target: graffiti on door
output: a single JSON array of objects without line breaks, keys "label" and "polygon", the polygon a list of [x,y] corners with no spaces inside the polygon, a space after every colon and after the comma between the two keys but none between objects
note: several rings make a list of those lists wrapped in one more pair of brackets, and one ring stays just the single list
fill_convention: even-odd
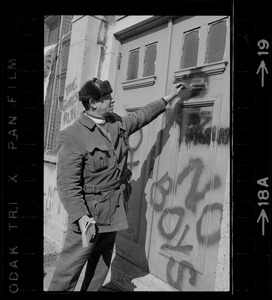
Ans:
[{"label": "graffiti on door", "polygon": [[[158,181],[153,183],[150,190],[150,202],[156,212],[160,214],[157,226],[159,234],[167,242],[160,246],[161,250],[165,249],[180,252],[189,256],[194,247],[194,244],[184,243],[187,235],[190,234],[189,241],[193,235],[198,244],[204,245],[206,243],[207,247],[217,244],[220,238],[220,225],[223,209],[223,205],[219,203],[208,204],[204,206],[201,213],[196,214],[198,204],[202,201],[204,201],[205,195],[210,189],[215,190],[221,188],[221,178],[217,175],[214,176],[213,182],[210,180],[205,184],[203,189],[199,191],[198,188],[204,165],[200,157],[194,159],[190,159],[188,165],[184,167],[177,177],[176,184],[167,171]],[[182,289],[183,275],[186,270],[188,270],[190,277],[189,281],[191,285],[196,285],[197,273],[192,264],[185,260],[178,262],[171,256],[167,264],[166,277],[169,283],[180,290]],[[189,189],[184,199],[178,199],[179,206],[169,206],[168,202],[172,191],[175,195],[176,199],[181,197],[177,193],[177,188],[183,184],[185,180],[192,172],[193,174]],[[206,224],[203,219],[207,218],[207,213],[210,213],[210,218],[218,218],[218,227],[213,229],[209,234],[205,234]],[[166,227],[166,219],[170,217],[175,217],[174,227]],[[177,273],[176,280],[173,279],[172,272],[173,268],[177,268]],[[189,224],[184,222],[185,216],[192,212],[189,219]],[[178,241],[174,246],[173,242],[176,242],[179,232],[182,232]],[[153,198],[156,194],[156,199]]]},{"label": "graffiti on door", "polygon": [[[197,274],[193,268],[192,264],[187,261],[183,260],[178,264],[172,259],[170,258],[167,265],[166,275],[168,283],[172,286],[176,287],[176,288],[180,289],[181,285],[183,281],[183,276],[186,269],[188,270],[190,274],[190,278],[189,281],[192,286],[195,286],[196,284]],[[174,280],[172,272],[174,267],[176,263],[178,268],[177,272],[177,276],[176,280]]]},{"label": "graffiti on door", "polygon": [[219,145],[226,145],[229,143],[230,135],[230,129],[227,127],[221,127],[217,129],[216,126],[212,126],[212,113],[213,109],[212,106],[208,107],[189,107],[185,108],[180,106],[178,110],[177,117],[176,121],[180,128],[179,145],[184,141],[189,148],[191,144],[196,145],[210,145],[211,142],[215,142]]}]

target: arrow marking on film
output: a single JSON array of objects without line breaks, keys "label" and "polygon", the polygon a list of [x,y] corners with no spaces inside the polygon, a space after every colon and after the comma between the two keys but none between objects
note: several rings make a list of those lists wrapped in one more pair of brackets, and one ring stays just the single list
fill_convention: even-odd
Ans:
[{"label": "arrow marking on film", "polygon": [[265,230],[265,218],[266,220],[269,224],[269,221],[264,209],[262,209],[262,210],[257,221],[258,224],[261,218],[262,220],[262,236],[264,236]]},{"label": "arrow marking on film", "polygon": [[256,74],[260,74],[259,73],[261,69],[262,87],[264,86],[264,73],[265,71],[268,75],[268,71],[267,69],[264,61],[262,60],[256,73]]}]

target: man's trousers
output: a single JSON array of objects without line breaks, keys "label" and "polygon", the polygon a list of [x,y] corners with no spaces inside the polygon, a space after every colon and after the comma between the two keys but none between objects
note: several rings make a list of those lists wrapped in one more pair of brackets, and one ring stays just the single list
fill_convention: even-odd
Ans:
[{"label": "man's trousers", "polygon": [[73,231],[68,224],[68,228],[63,249],[60,254],[53,277],[49,286],[48,291],[73,291],[75,288],[81,272],[86,262],[87,262],[86,270],[81,289],[81,291],[98,291],[105,281],[109,269],[112,256],[112,253],[116,237],[116,232],[97,233],[95,238],[90,243],[88,247],[84,248],[82,246],[82,240],[80,231]]}]

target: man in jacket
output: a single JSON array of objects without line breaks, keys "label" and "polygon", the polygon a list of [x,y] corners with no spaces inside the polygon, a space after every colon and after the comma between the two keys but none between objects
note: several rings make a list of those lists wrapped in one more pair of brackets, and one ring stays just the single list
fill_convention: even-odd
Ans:
[{"label": "man in jacket", "polygon": [[[174,84],[171,88],[169,95],[155,101],[124,117],[119,116],[112,112],[114,101],[111,95],[112,89],[109,81],[103,81],[95,78],[86,82],[79,91],[79,98],[85,109],[74,123],[60,132],[58,137],[57,186],[60,200],[68,214],[68,226],[64,245],[59,257],[55,271],[49,287],[48,291],[73,291],[76,285],[81,272],[87,261],[85,277],[82,284],[81,291],[96,291],[100,289],[108,273],[117,231],[127,229],[128,225],[125,208],[131,192],[130,179],[131,173],[127,167],[128,145],[128,137],[136,131],[149,123],[166,110],[165,107],[169,101],[177,95],[183,86],[181,83]],[[83,247],[81,233],[88,222],[94,224],[90,228],[91,239],[87,247]]]}]

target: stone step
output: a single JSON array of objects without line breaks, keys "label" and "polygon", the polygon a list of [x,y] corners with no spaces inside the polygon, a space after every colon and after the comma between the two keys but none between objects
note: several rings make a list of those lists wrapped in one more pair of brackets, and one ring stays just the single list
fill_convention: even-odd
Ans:
[{"label": "stone step", "polygon": [[122,291],[178,291],[177,289],[171,286],[167,283],[156,277],[152,274],[144,271],[132,263],[115,253],[112,261],[111,270],[111,282],[116,286]]}]

